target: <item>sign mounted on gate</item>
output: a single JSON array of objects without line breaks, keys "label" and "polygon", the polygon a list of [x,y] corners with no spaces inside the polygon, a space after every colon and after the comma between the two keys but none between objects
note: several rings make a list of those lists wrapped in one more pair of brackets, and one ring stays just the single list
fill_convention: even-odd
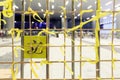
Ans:
[{"label": "sign mounted on gate", "polygon": [[24,58],[46,58],[46,49],[47,51],[46,44],[46,36],[24,36]]}]

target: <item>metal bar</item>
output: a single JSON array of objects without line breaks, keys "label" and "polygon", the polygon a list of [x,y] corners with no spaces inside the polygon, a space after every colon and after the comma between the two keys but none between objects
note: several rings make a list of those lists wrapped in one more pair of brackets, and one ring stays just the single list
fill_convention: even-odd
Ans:
[{"label": "metal bar", "polygon": [[[72,34],[72,42],[71,40],[72,46],[72,51],[71,49],[72,53],[72,62],[73,60],[72,65],[72,70],[74,74],[75,72],[75,62],[74,64],[75,56],[75,46],[74,48],[75,43],[73,42],[75,39],[75,31],[73,31]],[[75,14],[76,13],[72,13],[72,27],[76,26],[75,25],[75,21],[74,18]],[[72,11],[74,12],[74,3],[75,5],[74,1],[75,0],[72,0]],[[74,76],[76,75],[72,75],[72,79],[74,80]]]},{"label": "metal bar", "polygon": [[[115,25],[114,24],[115,12],[114,13],[115,9],[115,0],[113,0],[113,9],[112,16],[113,14],[112,25],[112,39],[111,43],[114,44],[114,27]],[[113,61],[112,62],[111,60],[111,73],[112,71],[111,77],[114,77],[114,72]],[[111,48],[111,59],[113,60],[114,59],[114,53],[112,49],[112,45]]]},{"label": "metal bar", "polygon": [[[84,29],[80,28],[80,45],[81,43],[80,50],[80,77],[82,77],[82,61],[83,63],[82,58],[82,47],[83,47],[82,43],[82,39],[83,33],[82,35],[83,30]],[[80,6],[80,13],[82,11],[82,7],[83,3],[82,5],[82,0],[80,0],[81,5]],[[82,21],[82,17],[83,17],[81,13],[80,15],[80,24]]]},{"label": "metal bar", "polygon": [[[21,46],[23,48],[22,46],[24,46],[24,23],[25,18],[24,11],[21,16],[21,28],[23,31],[21,34]],[[24,53],[21,49],[21,61],[20,72],[21,70],[20,76],[22,80],[24,77],[24,62],[23,64],[24,60]],[[25,9],[24,0],[22,0],[22,11],[26,10]]]},{"label": "metal bar", "polygon": [[[64,61],[66,61],[66,29],[68,29],[66,28],[66,13],[65,12],[62,20],[64,19],[63,27],[62,25],[63,29],[64,29]],[[65,79],[65,69],[67,69],[65,68],[65,63],[64,63],[64,73],[63,73],[63,77]],[[66,0],[64,0],[64,4],[63,5],[65,7],[66,10],[66,6],[65,6]],[[67,12],[67,11],[66,11]],[[63,21],[62,22],[63,22]],[[67,64],[67,63],[66,63]]]},{"label": "metal bar", "polygon": [[[49,14],[47,12],[46,17],[46,29],[50,30],[49,29]],[[49,80],[49,64],[47,64],[46,67],[46,79]],[[48,62],[49,60],[49,46],[47,46],[47,53],[46,56]],[[46,0],[46,10],[49,10],[49,0]],[[49,44],[49,34],[46,34],[47,40],[47,44]]]},{"label": "metal bar", "polygon": [[[97,49],[98,52],[96,54],[98,53],[98,62],[96,64],[96,79],[100,77],[100,32],[97,27],[97,26],[99,22],[99,19],[98,22],[96,20],[96,25],[95,29],[96,27],[98,31],[96,32],[98,33],[94,33],[98,35],[98,39],[99,43],[98,41],[99,46],[96,46],[98,50]],[[99,5],[97,4],[99,4],[97,0],[96,9],[96,16],[99,16],[98,11],[97,11],[99,7]],[[97,43],[97,38],[96,40],[96,45]],[[100,25],[99,24],[99,26],[100,26]],[[96,59],[97,59],[97,58],[96,57]]]}]

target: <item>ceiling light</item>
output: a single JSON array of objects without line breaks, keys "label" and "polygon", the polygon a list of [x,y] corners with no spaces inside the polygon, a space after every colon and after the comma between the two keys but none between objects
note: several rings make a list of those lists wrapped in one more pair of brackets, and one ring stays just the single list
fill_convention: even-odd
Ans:
[{"label": "ceiling light", "polygon": [[62,18],[62,15],[59,16]]},{"label": "ceiling light", "polygon": [[95,15],[90,16],[93,17],[95,17]]},{"label": "ceiling light", "polygon": [[107,2],[105,5],[107,6],[111,4],[113,2],[111,1]]},{"label": "ceiling light", "polygon": [[13,4],[13,9],[16,10],[14,9],[19,9],[19,7],[17,5]]},{"label": "ceiling light", "polygon": [[80,14],[77,15],[80,16]]},{"label": "ceiling light", "polygon": [[86,18],[88,20],[91,18],[88,18],[90,17]]},{"label": "ceiling light", "polygon": [[68,5],[69,1],[66,1],[65,5]]},{"label": "ceiling light", "polygon": [[32,25],[34,23],[32,20]]},{"label": "ceiling light", "polygon": [[54,5],[52,5],[52,9],[54,9]]},{"label": "ceiling light", "polygon": [[45,10],[41,9],[42,12]]},{"label": "ceiling light", "polygon": [[79,7],[80,7],[81,3],[80,3],[76,6]]},{"label": "ceiling light", "polygon": [[38,6],[41,7],[41,3],[38,3]]},{"label": "ceiling light", "polygon": [[74,19],[77,19],[77,16],[75,16]]},{"label": "ceiling light", "polygon": [[92,8],[92,5],[88,6],[87,10],[88,9]]}]

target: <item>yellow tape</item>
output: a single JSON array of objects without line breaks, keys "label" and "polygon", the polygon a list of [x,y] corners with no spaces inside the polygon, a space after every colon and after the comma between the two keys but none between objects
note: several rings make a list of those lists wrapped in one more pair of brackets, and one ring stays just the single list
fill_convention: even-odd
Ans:
[{"label": "yellow tape", "polygon": [[92,21],[95,21],[102,17],[106,16],[107,15],[109,14],[107,13],[103,13],[99,14],[99,16],[96,16],[92,18],[87,21],[79,23],[81,24],[77,26],[75,26],[72,28],[67,30],[67,32],[71,32],[83,27],[83,25],[84,25]]},{"label": "yellow tape", "polygon": [[49,14],[52,15],[55,13],[53,12],[51,12],[47,10],[46,11],[44,15],[44,19],[48,13],[49,16]]},{"label": "yellow tape", "polygon": [[97,77],[97,80],[103,80],[99,77]]},{"label": "yellow tape", "polygon": [[8,0],[0,2],[0,6],[4,6],[5,9],[2,11],[3,16],[8,17],[9,18],[13,16],[12,6],[12,2],[14,1],[11,0]]},{"label": "yellow tape", "polygon": [[51,34],[55,35],[55,33],[51,31],[48,31],[48,27],[47,29],[44,29],[37,34],[37,36],[39,36],[43,33]]},{"label": "yellow tape", "polygon": [[36,69],[40,69],[39,68],[35,62],[31,61],[30,62],[31,66],[30,67],[34,76],[36,77],[34,78],[37,78],[41,80],[43,80],[39,78],[39,76],[35,71],[32,65],[33,64],[34,65]]},{"label": "yellow tape", "polygon": [[113,80],[115,80],[113,76],[112,79]]},{"label": "yellow tape", "polygon": [[39,22],[43,22],[43,21],[37,13],[37,11],[36,13],[33,9],[32,11],[32,8],[28,7],[28,11],[25,12],[25,14],[32,14],[34,19]]},{"label": "yellow tape", "polygon": [[67,18],[66,13],[66,8],[62,6],[59,7],[63,10],[64,17]]},{"label": "yellow tape", "polygon": [[78,76],[78,79],[81,80],[82,80],[82,78],[79,74]]},{"label": "yellow tape", "polygon": [[74,74],[70,67],[67,65],[66,61],[64,61],[65,66],[66,68],[71,74],[72,76]]},{"label": "yellow tape", "polygon": [[110,44],[112,48],[112,51],[115,55],[117,52],[115,50],[114,44],[110,43],[112,44]]},{"label": "yellow tape", "polygon": [[64,47],[60,47],[60,50],[63,56],[65,56],[65,51],[64,46],[66,45],[65,42],[62,46]]},{"label": "yellow tape", "polygon": [[115,63],[113,63],[117,60],[115,59],[116,58],[112,59],[112,68],[115,69]]},{"label": "yellow tape", "polygon": [[14,48],[14,51],[15,57],[18,57],[18,53],[17,49],[20,49],[24,51],[24,49],[20,47],[19,48],[18,46]]},{"label": "yellow tape", "polygon": [[42,66],[48,64],[52,64],[52,63],[46,60],[42,60],[41,62],[40,60],[40,65]]},{"label": "yellow tape", "polygon": [[20,35],[23,31],[24,30],[20,30],[16,28],[12,28],[8,33],[9,35],[10,33],[13,39],[16,31],[17,33],[17,35],[15,39],[17,41],[19,39]]},{"label": "yellow tape", "polygon": [[12,76],[12,80],[16,80],[16,76],[18,72],[18,65],[16,65],[16,68],[14,72],[14,68],[13,68],[16,63],[14,62],[13,62],[11,70]]}]

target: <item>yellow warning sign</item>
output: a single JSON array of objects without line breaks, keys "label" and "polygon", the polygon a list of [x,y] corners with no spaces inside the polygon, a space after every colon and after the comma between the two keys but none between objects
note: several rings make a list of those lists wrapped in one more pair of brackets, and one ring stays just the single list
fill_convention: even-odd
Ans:
[{"label": "yellow warning sign", "polygon": [[46,45],[45,47],[46,41],[46,36],[24,36],[24,58],[46,58]]}]

